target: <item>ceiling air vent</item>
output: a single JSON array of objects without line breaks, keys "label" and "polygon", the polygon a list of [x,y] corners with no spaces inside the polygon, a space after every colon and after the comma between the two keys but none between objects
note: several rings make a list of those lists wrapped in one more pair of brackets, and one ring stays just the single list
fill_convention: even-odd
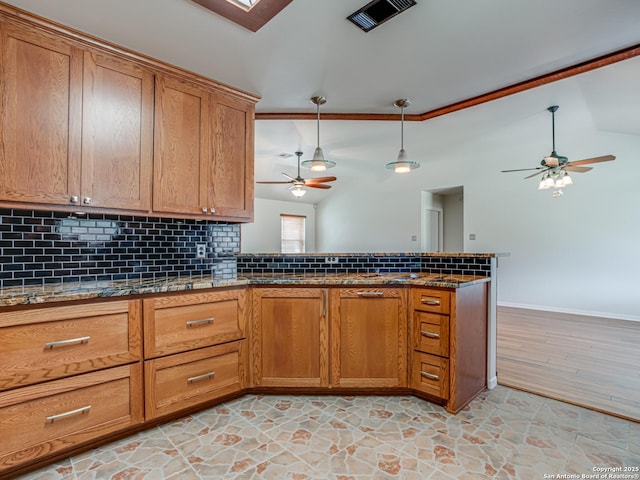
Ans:
[{"label": "ceiling air vent", "polygon": [[365,6],[348,16],[347,19],[353,23],[365,32],[368,32],[416,4],[416,0],[374,0]]}]

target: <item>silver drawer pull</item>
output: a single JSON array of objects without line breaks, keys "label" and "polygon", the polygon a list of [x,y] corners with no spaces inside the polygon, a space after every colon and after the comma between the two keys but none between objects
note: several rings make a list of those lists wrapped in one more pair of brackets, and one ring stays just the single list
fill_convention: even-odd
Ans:
[{"label": "silver drawer pull", "polygon": [[45,345],[45,349],[52,349],[58,346],[66,346],[78,344],[84,344],[88,343],[91,337],[87,335],[86,337],[82,337],[71,339],[59,341],[47,342]]},{"label": "silver drawer pull", "polygon": [[59,414],[46,417],[46,423],[53,423],[54,421],[69,417],[86,413],[93,407],[89,405],[74,410]]},{"label": "silver drawer pull", "polygon": [[193,383],[199,381],[212,378],[215,376],[215,372],[208,372],[208,373],[201,375],[193,377],[187,378],[187,382],[189,383]]},{"label": "silver drawer pull", "polygon": [[440,335],[437,333],[430,332],[426,331],[421,331],[420,334],[425,337],[429,338],[438,339],[440,338]]},{"label": "silver drawer pull", "polygon": [[384,295],[384,292],[376,291],[361,291],[357,292],[357,295],[363,297],[380,297]]},{"label": "silver drawer pull", "polygon": [[208,318],[197,320],[187,321],[186,324],[189,327],[206,324],[211,324],[214,322],[215,318],[211,317],[212,318]]},{"label": "silver drawer pull", "polygon": [[439,306],[440,304],[440,300],[426,299],[423,298],[421,301],[422,304],[430,305],[434,305]]},{"label": "silver drawer pull", "polygon": [[439,380],[439,376],[434,374],[430,374],[430,373],[424,371],[420,371],[420,375],[425,378],[436,381]]}]

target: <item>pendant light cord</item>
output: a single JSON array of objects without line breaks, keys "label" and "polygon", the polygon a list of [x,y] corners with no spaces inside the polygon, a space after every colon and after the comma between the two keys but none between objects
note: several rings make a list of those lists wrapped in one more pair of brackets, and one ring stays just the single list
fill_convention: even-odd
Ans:
[{"label": "pendant light cord", "polygon": [[401,107],[401,150],[403,150],[404,130],[404,103]]},{"label": "pendant light cord", "polygon": [[320,118],[319,107],[320,109],[320,104],[319,102],[315,105],[317,105],[317,146],[319,149],[319,132]]},{"label": "pendant light cord", "polygon": [[552,151],[555,152],[555,113],[556,112],[552,111]]}]

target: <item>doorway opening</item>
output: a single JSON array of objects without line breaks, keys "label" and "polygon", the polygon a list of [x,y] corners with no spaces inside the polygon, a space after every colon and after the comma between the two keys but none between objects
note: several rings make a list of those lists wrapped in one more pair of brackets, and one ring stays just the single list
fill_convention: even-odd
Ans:
[{"label": "doorway opening", "polygon": [[421,220],[422,236],[422,252],[447,252],[456,253],[464,251],[464,191],[463,186],[458,186],[426,191],[422,191]]}]

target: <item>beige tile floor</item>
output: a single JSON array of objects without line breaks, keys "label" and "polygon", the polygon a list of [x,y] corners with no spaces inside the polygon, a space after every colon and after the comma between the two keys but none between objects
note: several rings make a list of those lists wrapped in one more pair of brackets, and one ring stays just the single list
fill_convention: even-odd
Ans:
[{"label": "beige tile floor", "polygon": [[[640,467],[640,424],[504,387],[500,386],[491,391],[483,393],[458,415],[450,415],[437,405],[412,397],[247,396],[62,461],[47,468],[22,476],[20,480],[163,479],[295,479],[355,479],[431,479],[504,479],[585,478],[599,467]],[[633,476],[620,478],[640,478],[640,472],[628,472]]]}]

